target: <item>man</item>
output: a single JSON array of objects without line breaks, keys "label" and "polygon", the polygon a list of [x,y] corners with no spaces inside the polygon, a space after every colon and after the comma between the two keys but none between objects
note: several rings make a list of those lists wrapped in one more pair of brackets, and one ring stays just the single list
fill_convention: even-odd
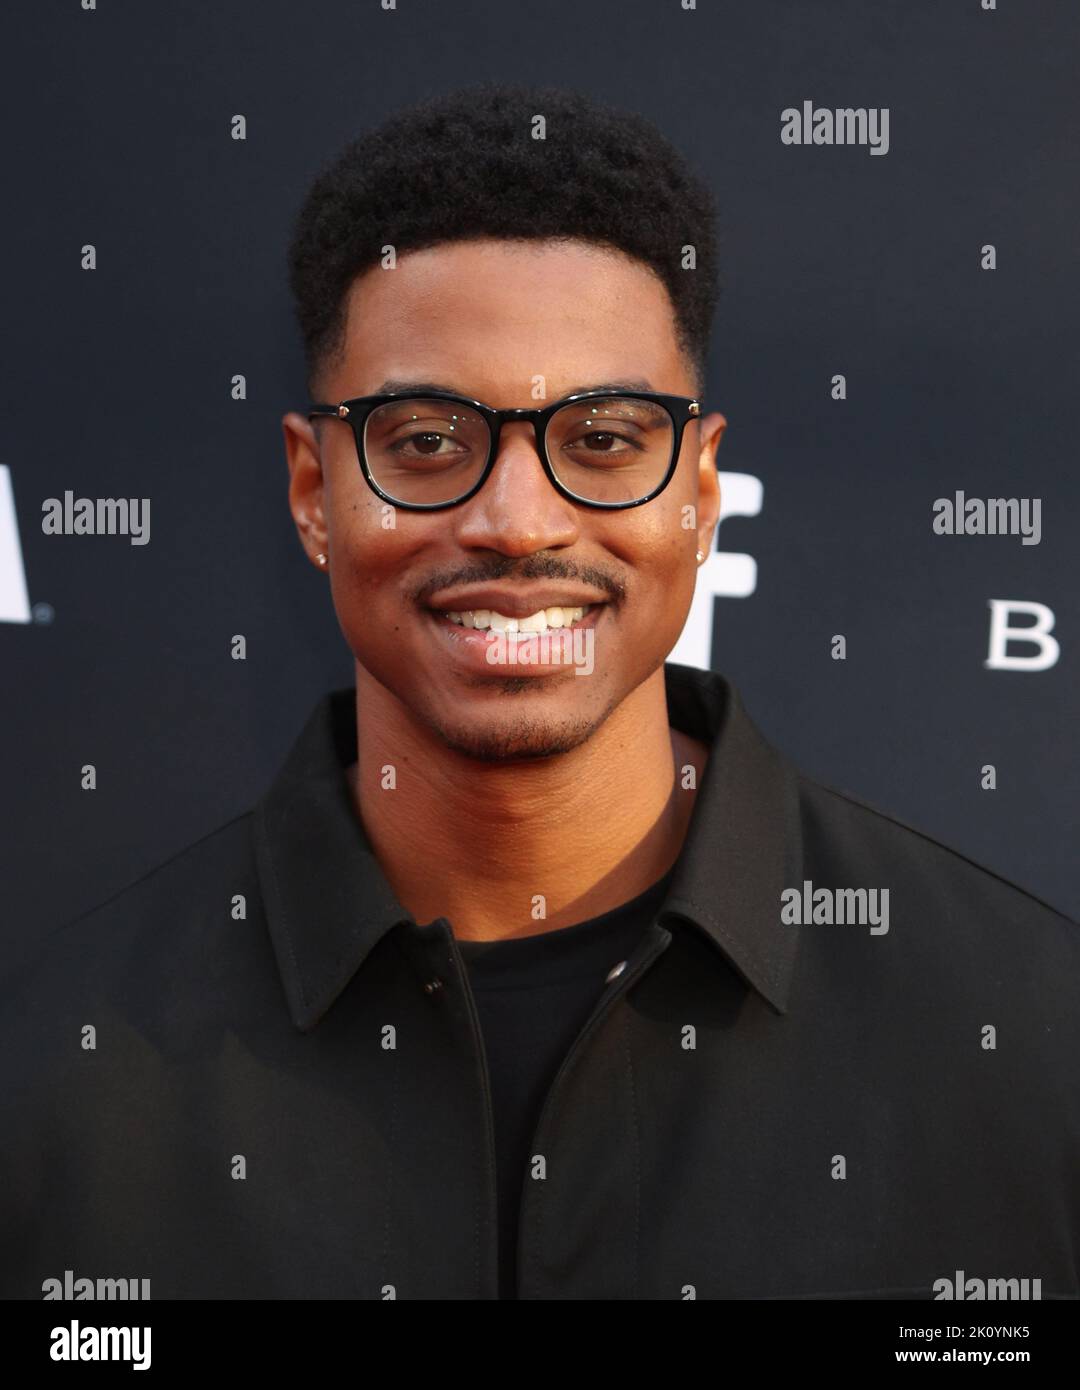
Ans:
[{"label": "man", "polygon": [[719,516],[716,454],[726,422],[701,404],[717,267],[710,195],[648,123],[558,91],[481,87],[411,109],[351,146],[311,188],[289,253],[308,359],[311,408],[284,416],[290,505],[305,552],[326,575],[357,683],[322,700],[261,802],[52,937],[5,991],[3,1293],[35,1298],[50,1275],[148,1277],[154,1297],[639,1299],[938,1296],[957,1276],[1009,1280],[1038,1298],[1078,1295],[1080,1131],[1077,925],[958,854],[799,773],[763,739],[722,676],[668,664]]}]

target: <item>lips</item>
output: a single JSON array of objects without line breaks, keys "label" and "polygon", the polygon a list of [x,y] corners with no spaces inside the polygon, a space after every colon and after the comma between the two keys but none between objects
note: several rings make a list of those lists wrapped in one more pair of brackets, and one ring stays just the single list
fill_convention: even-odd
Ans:
[{"label": "lips", "polygon": [[[497,681],[511,675],[525,677],[560,678],[573,673],[574,667],[565,647],[556,646],[545,651],[543,644],[550,639],[569,640],[572,633],[597,627],[605,620],[611,605],[604,603],[590,607],[583,618],[572,625],[544,634],[521,634],[518,642],[510,642],[506,648],[507,664],[492,663],[489,655],[493,639],[500,639],[500,634],[489,629],[469,628],[456,624],[438,611],[430,611],[431,629],[441,648],[460,671]],[[521,648],[529,647],[530,660],[525,662],[513,655],[520,643]]]}]

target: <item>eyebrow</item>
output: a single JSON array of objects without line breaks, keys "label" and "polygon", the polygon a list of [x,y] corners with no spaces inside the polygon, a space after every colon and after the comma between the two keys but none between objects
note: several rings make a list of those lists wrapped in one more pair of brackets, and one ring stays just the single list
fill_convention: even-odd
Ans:
[{"label": "eyebrow", "polygon": [[[421,393],[433,391],[440,391],[476,399],[456,386],[443,383],[389,378],[376,387],[372,394]],[[574,386],[565,391],[562,395],[574,395],[597,390],[614,391],[634,391],[655,392],[655,387],[645,378],[615,380]]]}]

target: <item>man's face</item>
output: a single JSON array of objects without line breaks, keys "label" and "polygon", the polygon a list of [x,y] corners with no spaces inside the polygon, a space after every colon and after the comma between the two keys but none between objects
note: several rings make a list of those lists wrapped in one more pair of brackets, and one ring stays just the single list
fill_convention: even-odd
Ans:
[{"label": "man's face", "polygon": [[[674,477],[659,496],[639,507],[605,511],[570,502],[556,491],[543,470],[529,421],[505,423],[494,468],[478,494],[457,506],[428,514],[389,507],[365,484],[349,424],[332,418],[320,423],[321,446],[303,417],[292,413],[283,420],[291,475],[290,505],[308,553],[327,552],[335,612],[357,663],[413,717],[458,751],[489,760],[545,756],[578,746],[664,661],[678,639],[692,599],[699,547],[708,554],[719,505],[714,453],[725,424],[721,415],[688,420]],[[344,356],[317,386],[325,401],[379,393],[387,380],[433,383],[498,408],[542,406],[568,394],[621,380],[646,380],[653,391],[695,396],[693,377],[676,344],[674,315],[666,289],[643,264],[585,243],[522,243],[487,239],[447,244],[401,256],[394,270],[375,268],[358,277],[350,291]],[[578,675],[573,663],[492,664],[477,656],[478,639],[441,615],[444,609],[469,607],[447,593],[475,585],[491,585],[525,600],[547,593],[594,596],[600,603],[584,618],[592,646],[592,671]]]}]

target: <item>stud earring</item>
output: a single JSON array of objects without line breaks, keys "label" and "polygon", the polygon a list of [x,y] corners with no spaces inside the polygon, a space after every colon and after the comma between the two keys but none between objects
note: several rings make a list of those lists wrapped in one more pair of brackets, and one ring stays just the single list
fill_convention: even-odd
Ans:
[{"label": "stud earring", "polygon": [[705,558],[705,554],[700,549],[696,551],[696,560],[699,565],[703,562]]},{"label": "stud earring", "polygon": [[328,556],[324,553],[320,552],[315,557],[317,563],[321,568],[325,568],[328,562]]}]

